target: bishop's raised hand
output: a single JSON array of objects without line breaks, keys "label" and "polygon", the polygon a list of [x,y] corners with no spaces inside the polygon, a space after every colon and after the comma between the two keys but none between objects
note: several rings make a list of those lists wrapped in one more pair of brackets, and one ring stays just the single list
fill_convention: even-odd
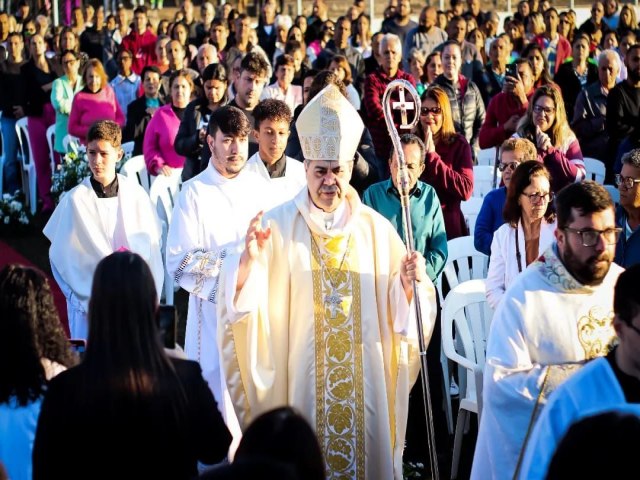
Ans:
[{"label": "bishop's raised hand", "polygon": [[262,219],[265,211],[260,211],[251,221],[245,239],[245,253],[250,261],[252,261],[258,258],[263,250],[267,241],[270,237],[271,233],[270,227],[264,228],[262,226]]}]

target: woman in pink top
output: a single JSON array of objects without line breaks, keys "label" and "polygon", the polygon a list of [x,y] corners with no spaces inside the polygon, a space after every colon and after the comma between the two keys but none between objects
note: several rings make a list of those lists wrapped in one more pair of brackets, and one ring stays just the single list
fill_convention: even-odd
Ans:
[{"label": "woman in pink top", "polygon": [[99,120],[111,120],[123,127],[126,120],[117,101],[113,89],[109,86],[107,77],[101,62],[96,59],[91,59],[87,63],[83,76],[85,88],[76,94],[73,100],[68,125],[69,134],[79,138],[84,145],[87,133],[92,124]]},{"label": "woman in pink top", "polygon": [[174,168],[182,168],[186,157],[178,155],[175,151],[174,144],[185,109],[189,102],[194,85],[189,73],[185,70],[179,70],[172,74],[170,80],[170,88],[171,102],[159,108],[154,115],[149,123],[144,136],[143,153],[146,165],[150,174],[156,176],[161,174],[169,176]]}]

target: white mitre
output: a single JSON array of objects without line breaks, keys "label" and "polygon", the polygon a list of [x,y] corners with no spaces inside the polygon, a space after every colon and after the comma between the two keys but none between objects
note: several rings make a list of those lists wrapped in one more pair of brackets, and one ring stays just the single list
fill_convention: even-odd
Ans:
[{"label": "white mitre", "polygon": [[296,122],[296,126],[305,160],[349,161],[353,160],[363,132],[364,126],[359,114],[347,99],[343,96],[335,85],[330,84],[318,93],[304,108]]}]

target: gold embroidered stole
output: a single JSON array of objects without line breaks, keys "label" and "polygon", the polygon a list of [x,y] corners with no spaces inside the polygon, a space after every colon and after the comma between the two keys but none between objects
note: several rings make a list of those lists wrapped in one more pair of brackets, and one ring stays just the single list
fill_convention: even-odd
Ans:
[{"label": "gold embroidered stole", "polygon": [[312,234],[312,269],[315,331],[316,385],[316,432],[327,464],[327,479],[365,479],[365,470],[364,390],[361,315],[360,280],[356,256],[350,256],[353,239],[342,236],[324,238]]}]

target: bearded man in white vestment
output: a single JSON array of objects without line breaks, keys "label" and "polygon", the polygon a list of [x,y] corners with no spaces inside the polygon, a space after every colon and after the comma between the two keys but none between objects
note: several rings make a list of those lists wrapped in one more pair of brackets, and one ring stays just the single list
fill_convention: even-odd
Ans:
[{"label": "bearded man in white vestment", "polygon": [[526,449],[520,476],[524,480],[542,480],[546,477],[547,471],[557,447],[572,423],[598,412],[614,410],[625,405],[640,407],[640,299],[638,295],[638,285],[640,285],[640,265],[636,264],[625,271],[619,276],[614,293],[614,309],[615,313],[613,324],[617,334],[618,344],[607,356],[596,359],[591,362],[555,390],[536,422]]},{"label": "bearded man in white vestment", "polygon": [[[307,185],[294,199],[254,219],[248,231],[242,255],[229,257],[222,270],[222,298],[218,305],[222,319],[220,339],[227,383],[242,427],[265,411],[288,404],[302,412],[315,430],[325,458],[328,478],[379,479],[402,479],[402,458],[410,388],[417,378],[419,363],[413,301],[421,302],[427,343],[435,320],[435,289],[427,276],[424,258],[418,253],[408,255],[402,241],[389,222],[372,209],[362,204],[355,190],[349,186],[355,152],[364,126],[357,112],[334,85],[327,86],[305,107],[296,124],[304,154]],[[413,298],[412,281],[417,283],[418,298]]]},{"label": "bearded man in white vestment", "polygon": [[528,434],[551,392],[580,368],[584,362],[608,354],[616,335],[612,324],[614,286],[622,269],[612,262],[620,229],[616,227],[613,201],[605,189],[595,182],[585,181],[569,185],[560,191],[556,200],[557,218],[556,241],[520,275],[507,291],[493,318],[487,344],[482,411],[471,477],[478,480],[499,479],[512,479],[517,472]]},{"label": "bearded man in white vestment", "polygon": [[166,254],[167,269],[178,285],[190,293],[185,338],[185,352],[188,358],[199,362],[205,378],[234,437],[234,447],[239,440],[240,432],[232,405],[226,392],[225,380],[220,370],[220,361],[217,343],[217,317],[215,304],[218,300],[219,278],[220,267],[226,256],[243,247],[246,230],[252,218],[271,201],[268,181],[244,168],[247,161],[249,135],[251,127],[246,115],[237,107],[225,106],[212,113],[208,129],[207,142],[211,152],[211,159],[206,169],[195,177],[184,183],[175,206],[168,234]]},{"label": "bearded man in white vestment", "polygon": [[268,99],[260,102],[252,111],[254,122],[254,136],[258,143],[258,152],[250,157],[245,168],[258,174],[270,181],[272,188],[272,199],[279,204],[289,200],[298,193],[301,189],[306,187],[306,179],[305,172],[302,162],[286,156],[285,151],[290,132],[290,125],[292,116],[291,111],[284,101],[273,99]]},{"label": "bearded man in white vestment", "polygon": [[115,122],[106,120],[94,123],[87,133],[87,158],[92,175],[63,196],[43,231],[51,243],[49,254],[53,274],[66,298],[71,338],[86,339],[88,335],[87,312],[94,270],[101,260],[115,251],[124,249],[137,253],[148,263],[154,278],[158,294],[162,291],[164,272],[161,251],[161,226],[155,210],[146,191],[136,182],[116,173],[116,164],[123,156],[121,145],[122,134],[119,126]]}]

